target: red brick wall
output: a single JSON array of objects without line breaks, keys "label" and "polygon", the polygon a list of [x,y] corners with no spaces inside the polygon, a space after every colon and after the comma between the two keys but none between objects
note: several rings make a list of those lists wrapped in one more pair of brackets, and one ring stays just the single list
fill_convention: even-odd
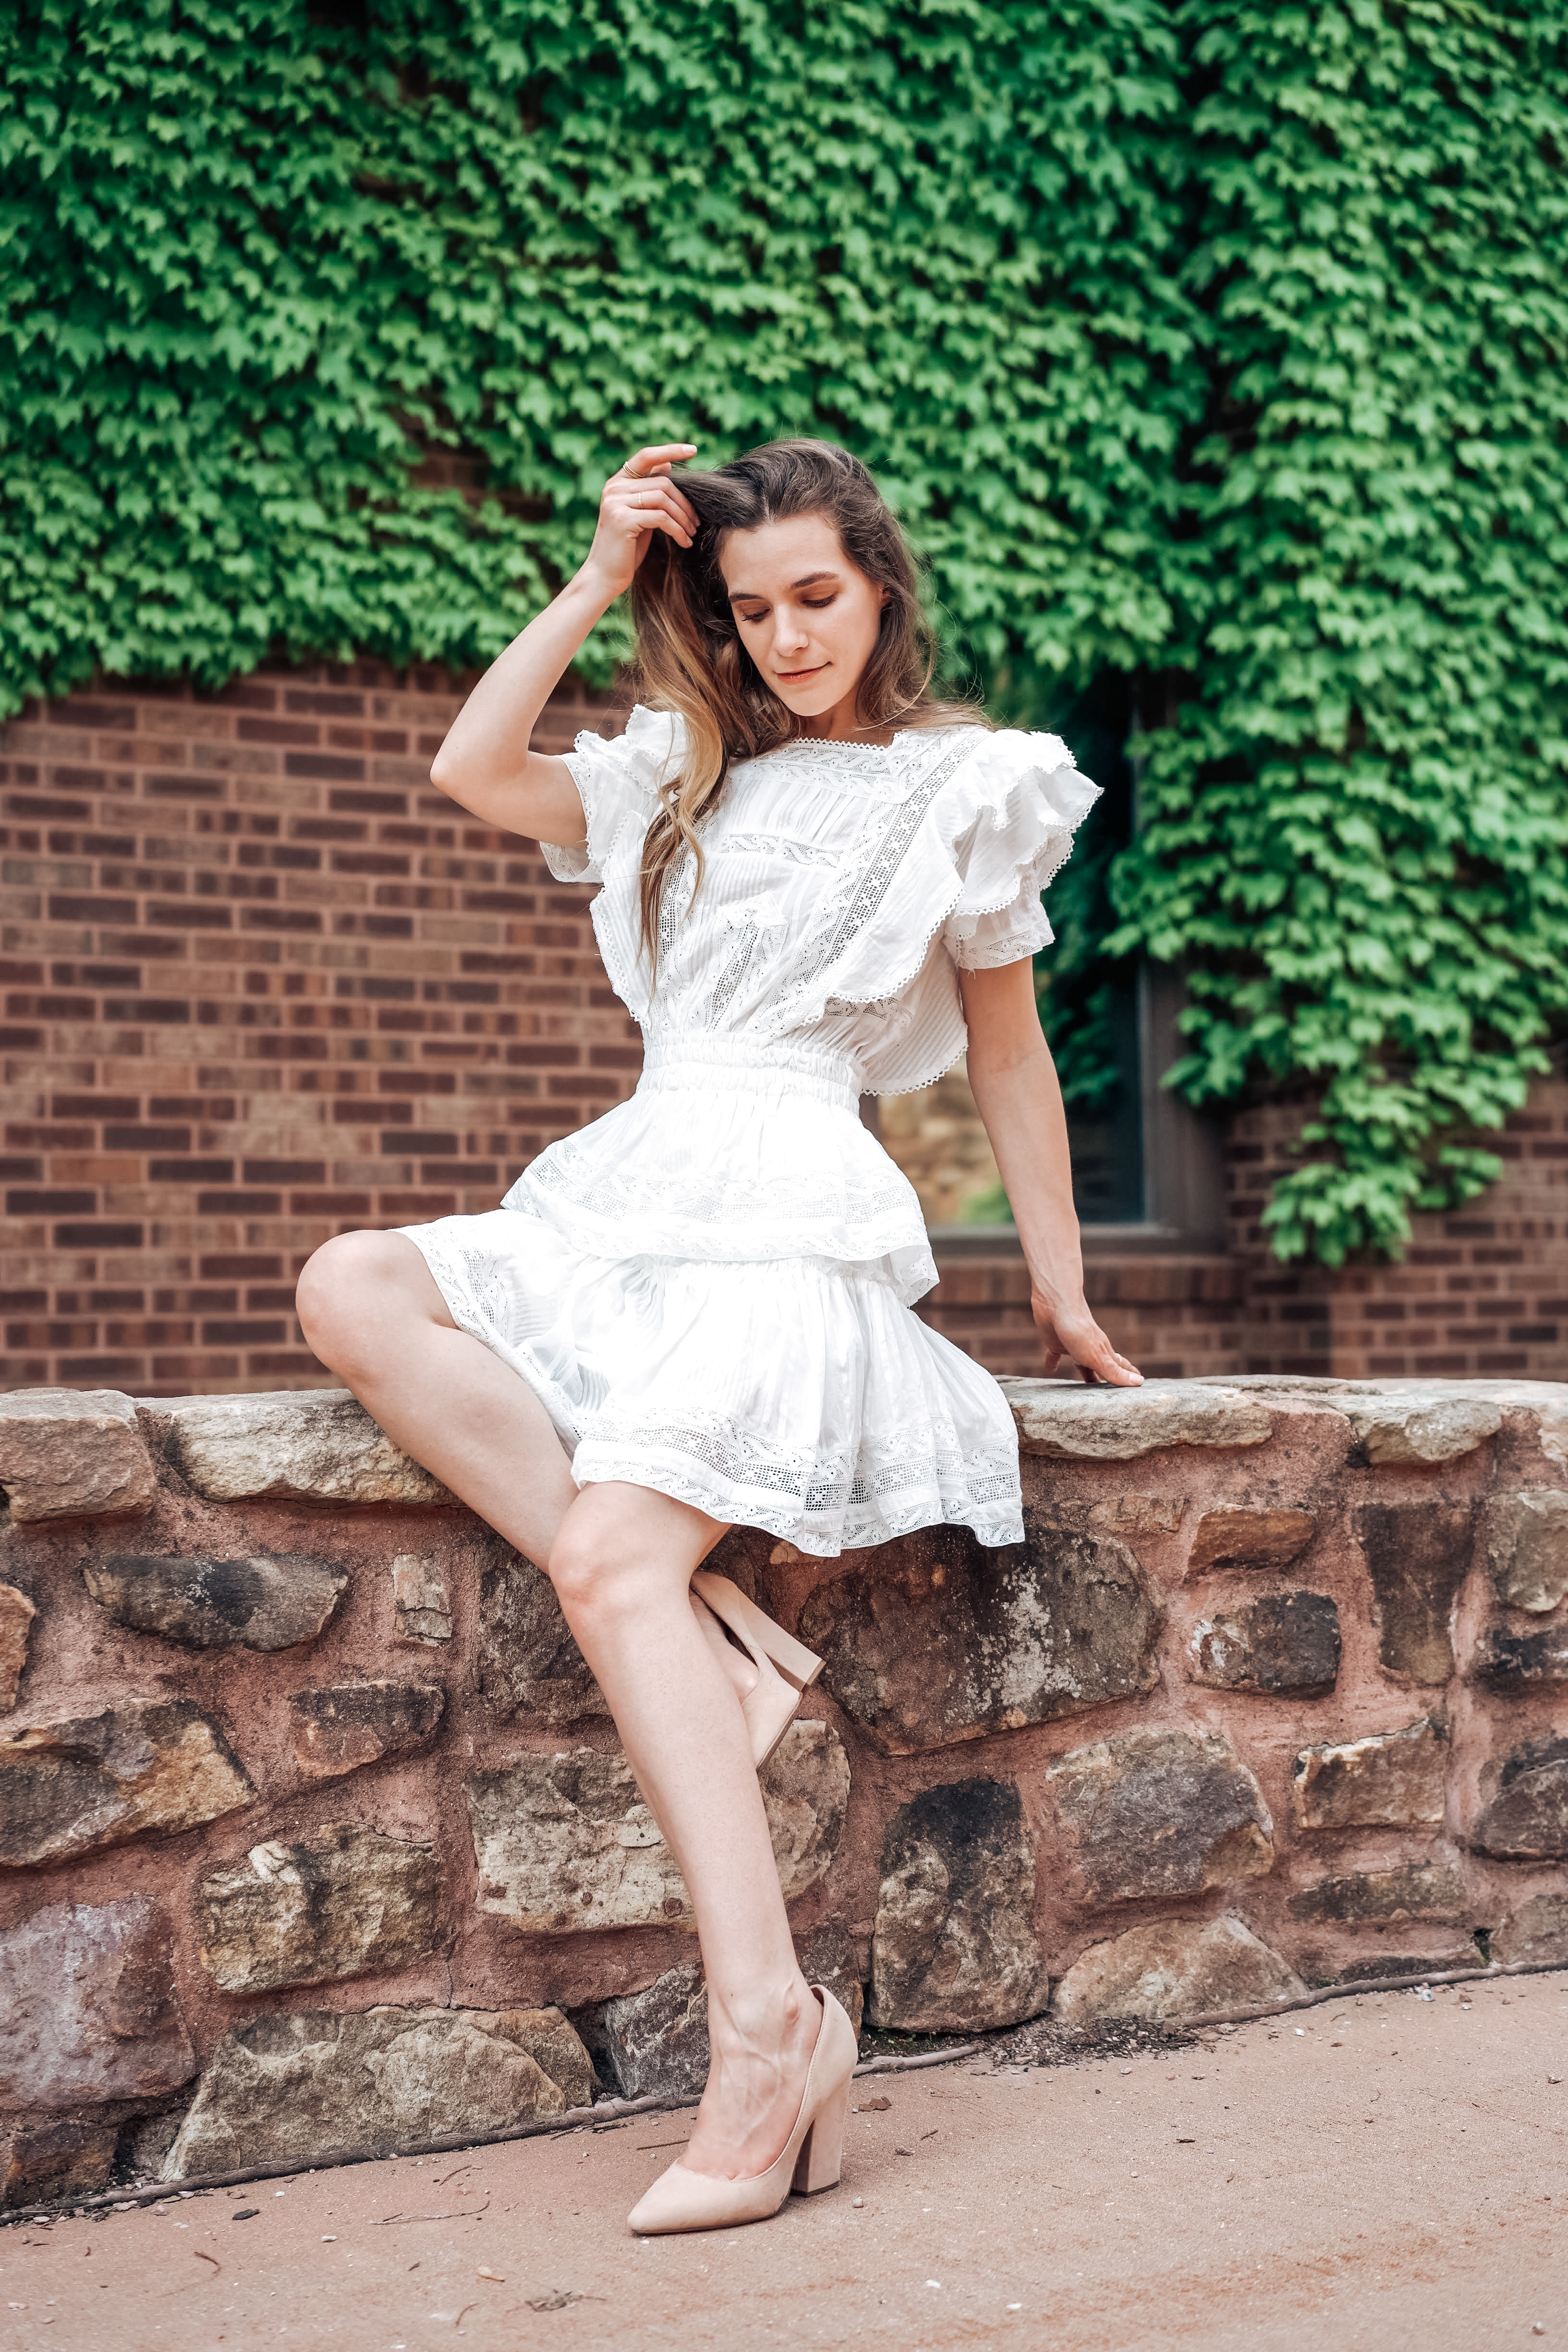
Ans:
[{"label": "red brick wall", "polygon": [[1553,1076],[1534,1085],[1525,1110],[1510,1118],[1502,1135],[1480,1139],[1504,1161],[1498,1184],[1457,1214],[1417,1216],[1412,1245],[1400,1264],[1325,1269],[1278,1265],[1266,1256],[1261,1214],[1273,1177],[1289,1160],[1307,1106],[1280,1101],[1240,1113],[1228,1141],[1233,1250],[1248,1266],[1245,1344],[1238,1370],[1353,1377],[1512,1377],[1568,1380],[1568,1084],[1560,1063]]},{"label": "red brick wall", "polygon": [[[147,1394],[305,1384],[322,1378],[293,1320],[292,1285],[311,1249],[334,1232],[490,1207],[529,1157],[633,1088],[641,1057],[636,1031],[606,986],[584,910],[589,892],[555,884],[531,845],[484,828],[428,786],[428,763],[461,695],[440,673],[403,681],[371,663],[247,678],[211,698],[183,689],[114,687],[20,717],[0,735],[0,818],[4,818],[5,1178],[3,1384],[111,1385]],[[538,740],[557,750],[605,709],[568,695],[552,706]]]},{"label": "red brick wall", "polygon": [[[304,1258],[333,1232],[489,1208],[535,1152],[632,1090],[640,1062],[637,1032],[608,990],[585,915],[586,892],[553,883],[532,845],[479,826],[428,786],[427,766],[462,690],[440,673],[403,679],[370,663],[251,677],[208,698],[181,688],[117,687],[24,716],[0,732],[5,1079],[0,1385],[113,1385],[142,1394],[305,1385],[326,1378],[300,1340],[291,1292]],[[1240,1114],[1230,1137],[1231,1255],[1089,1257],[1088,1295],[1118,1345],[1152,1373],[1521,1374],[1568,1379],[1568,1082],[1543,1082],[1501,1140],[1505,1179],[1460,1217],[1423,1219],[1404,1265],[1331,1272],[1273,1265],[1258,1223],[1271,1171],[1291,1150],[1305,1106],[1283,1102]],[[1035,1371],[1041,1360],[1020,1259],[951,1259],[927,1318],[997,1371]],[[569,689],[551,707],[537,740],[558,750],[609,708]]]},{"label": "red brick wall", "polygon": [[[1240,1370],[1246,1308],[1246,1267],[1225,1256],[1101,1255],[1090,1247],[1085,1262],[1086,1298],[1115,1346],[1151,1377],[1184,1377]],[[942,1259],[939,1251],[941,1282],[918,1310],[942,1332],[999,1374],[1038,1374],[1042,1368],[1041,1344],[1029,1309],[1029,1280],[1019,1255]]]}]

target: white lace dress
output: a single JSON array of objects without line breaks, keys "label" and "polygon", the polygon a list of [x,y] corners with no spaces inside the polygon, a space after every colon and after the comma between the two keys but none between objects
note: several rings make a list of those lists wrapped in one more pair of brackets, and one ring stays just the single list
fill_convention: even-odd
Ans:
[{"label": "white lace dress", "polygon": [[575,1481],[641,1484],[822,1556],[871,1545],[930,1523],[960,1522],[991,1546],[1022,1538],[1016,1427],[993,1377],[910,1311],[937,1276],[914,1190],[858,1118],[858,1097],[922,1087],[962,1055],[966,1037],[955,972],[1027,958],[1053,936],[1040,900],[1096,794],[1055,736],[963,728],[903,732],[889,748],[801,741],[734,767],[701,832],[707,870],[694,906],[689,856],[667,885],[657,987],[638,952],[638,861],[659,786],[679,762],[679,720],[639,708],[618,740],[583,734],[569,762],[587,814],[587,849],[544,848],[558,878],[598,882],[592,919],[610,980],[645,1033],[645,1069],[634,1097],[537,1157],[495,1211],[403,1228],[423,1253],[456,1321],[509,1363],[541,1398],[571,1454]]}]

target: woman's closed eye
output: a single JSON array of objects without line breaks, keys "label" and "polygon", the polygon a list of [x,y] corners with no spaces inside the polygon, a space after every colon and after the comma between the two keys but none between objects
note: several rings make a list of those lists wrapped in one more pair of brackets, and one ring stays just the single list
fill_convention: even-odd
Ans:
[{"label": "woman's closed eye", "polygon": [[[825,611],[838,600],[836,593],[821,599],[801,599],[802,609],[815,611]],[[769,607],[754,612],[740,611],[739,615],[740,620],[748,625],[758,625],[768,618]]]}]

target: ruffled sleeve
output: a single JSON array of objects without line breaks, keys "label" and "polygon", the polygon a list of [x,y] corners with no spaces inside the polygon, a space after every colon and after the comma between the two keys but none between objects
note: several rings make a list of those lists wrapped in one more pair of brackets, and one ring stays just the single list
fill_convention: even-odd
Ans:
[{"label": "ruffled sleeve", "polygon": [[584,848],[541,843],[551,873],[562,881],[604,883],[607,861],[623,835],[634,833],[638,847],[657,806],[659,790],[678,773],[686,741],[682,723],[677,715],[638,706],[632,710],[623,735],[611,740],[592,732],[580,733],[566,761],[578,789],[586,821],[587,843]]},{"label": "ruffled sleeve", "polygon": [[968,971],[995,968],[1030,957],[1055,937],[1042,903],[1042,893],[1069,856],[1076,828],[1100,796],[1099,788],[1079,772],[1065,744],[1055,735],[1001,730],[989,735],[946,790],[943,814],[960,892],[942,927],[943,944],[955,965]]}]

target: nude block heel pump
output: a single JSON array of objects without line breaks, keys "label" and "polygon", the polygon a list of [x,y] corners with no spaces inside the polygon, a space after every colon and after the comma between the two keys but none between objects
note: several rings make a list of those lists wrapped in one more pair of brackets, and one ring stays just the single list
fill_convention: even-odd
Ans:
[{"label": "nude block heel pump", "polygon": [[723,2228],[772,2217],[792,2193],[811,2194],[836,2185],[839,2180],[852,2076],[858,2055],[857,2036],[847,2014],[825,1987],[810,1987],[823,2012],[795,2126],[777,2160],[761,2175],[734,2179],[691,2172],[677,2161],[654,2183],[629,2216],[629,2228],[640,2234],[663,2234]]},{"label": "nude block heel pump", "polygon": [[698,1570],[691,1579],[692,1591],[749,1654],[758,1672],[758,1684],[742,1703],[755,1764],[759,1770],[772,1754],[797,1710],[802,1693],[820,1674],[824,1662],[788,1633],[745,1596],[731,1580],[709,1571]]},{"label": "nude block heel pump", "polygon": [[794,2194],[814,2195],[838,2184],[850,2103],[851,2079],[847,2076],[840,2090],[819,2108],[800,2148],[792,2185]]}]

